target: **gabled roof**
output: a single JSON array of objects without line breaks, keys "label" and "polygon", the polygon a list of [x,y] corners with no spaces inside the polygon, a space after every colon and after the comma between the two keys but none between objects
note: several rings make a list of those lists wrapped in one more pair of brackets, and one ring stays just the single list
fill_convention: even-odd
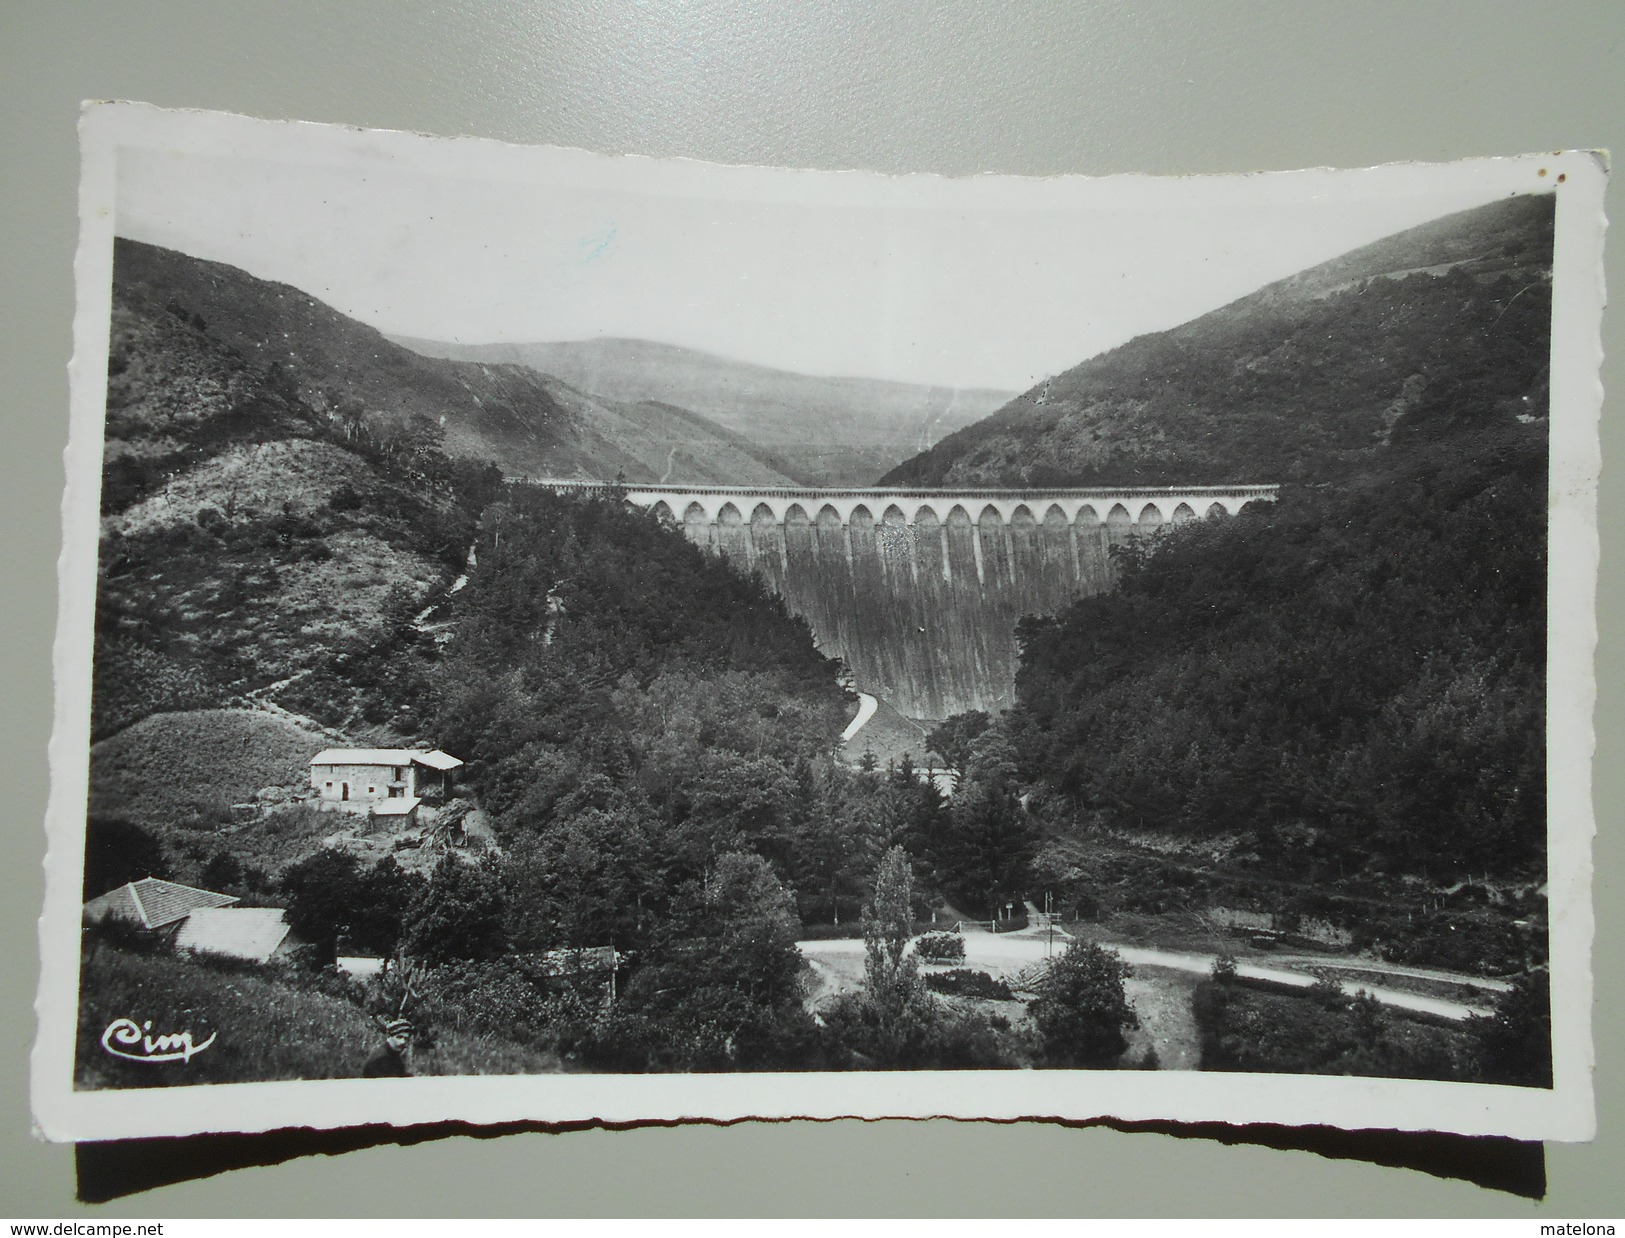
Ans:
[{"label": "gabled roof", "polygon": [[310,761],[310,765],[327,765],[331,764],[396,766],[410,764],[416,754],[406,749],[342,748],[329,748],[318,753]]},{"label": "gabled roof", "polygon": [[310,761],[309,765],[401,766],[414,763],[442,771],[457,768],[464,764],[461,760],[438,750],[426,751],[362,748],[351,749],[331,748],[317,753]]},{"label": "gabled roof", "polygon": [[200,908],[222,907],[239,902],[237,897],[187,886],[151,877],[125,884],[84,904],[84,914],[97,922],[110,916],[135,922],[149,929],[162,928],[182,920]]},{"label": "gabled roof", "polygon": [[408,816],[422,801],[417,797],[410,797],[402,796],[378,800],[371,805],[371,812],[376,816]]},{"label": "gabled roof", "polygon": [[217,907],[198,909],[190,914],[176,936],[176,947],[262,962],[267,961],[290,932],[283,909],[264,908]]}]

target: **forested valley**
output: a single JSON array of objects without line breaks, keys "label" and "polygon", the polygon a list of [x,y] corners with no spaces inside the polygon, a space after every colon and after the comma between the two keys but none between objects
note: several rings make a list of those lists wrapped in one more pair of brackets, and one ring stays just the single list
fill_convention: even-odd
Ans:
[{"label": "forested valley", "polygon": [[[1279,500],[1116,547],[1116,590],[1023,624],[1015,707],[945,720],[891,768],[864,768],[836,751],[855,702],[838,667],[763,585],[617,497],[506,484],[493,466],[454,454],[460,429],[390,395],[417,365],[286,290],[142,253],[115,301],[98,603],[87,900],[141,875],[169,876],[287,911],[303,955],[273,974],[171,955],[112,927],[87,932],[80,1060],[97,1085],[150,1082],[110,1076],[94,1037],[131,999],[236,1012],[240,1056],[212,1059],[222,1078],[352,1075],[360,1065],[317,1042],[366,1043],[366,1017],[399,1010],[409,994],[444,1071],[645,1070],[1157,1064],[1154,1052],[1125,1057],[1139,1018],[1123,998],[1131,971],[1093,940],[1248,956],[1280,951],[1449,970],[1501,983],[1507,1014],[1425,1037],[1323,984],[1312,1001],[1240,987],[1223,967],[1179,998],[1199,1022],[1204,1066],[1543,1081],[1545,921],[1545,599],[1549,202],[1490,210],[1490,226],[1372,254],[1188,332],[1147,339],[1056,380],[1056,407],[1012,408],[918,458],[902,481],[1083,484],[1128,461],[1136,481],[1207,461],[1216,476],[1261,463],[1284,469]],[[331,814],[274,799],[235,823],[238,800],[307,776],[301,762],[333,740],[455,752],[490,833],[433,863],[334,844]],[[1030,1003],[986,973],[923,971],[924,934],[962,919],[1019,932],[1027,903],[1048,906],[1077,943]],[[534,380],[493,368],[460,371],[467,426],[566,429]],[[816,1003],[804,943],[865,937],[862,983]],[[271,298],[307,341],[282,361],[256,354],[254,298]],[[613,1003],[557,959],[595,947],[614,950]],[[346,950],[400,961],[370,985],[344,980],[331,965]],[[951,769],[952,797],[915,771],[916,759]],[[254,1031],[265,1005],[289,1011],[283,1031]],[[1388,268],[1442,254],[1444,272]]]}]

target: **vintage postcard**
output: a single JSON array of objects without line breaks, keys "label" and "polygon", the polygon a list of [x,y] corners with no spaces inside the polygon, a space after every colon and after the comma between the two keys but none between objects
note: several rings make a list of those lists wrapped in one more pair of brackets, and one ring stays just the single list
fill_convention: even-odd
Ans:
[{"label": "vintage postcard", "polygon": [[728,167],[99,103],[82,117],[83,182],[34,1115],[44,1137],[69,1140],[386,1123],[928,1116],[1304,1123],[1574,1140],[1591,1137],[1590,808],[1604,158],[1582,151],[1425,165],[1192,178],[946,178]]}]

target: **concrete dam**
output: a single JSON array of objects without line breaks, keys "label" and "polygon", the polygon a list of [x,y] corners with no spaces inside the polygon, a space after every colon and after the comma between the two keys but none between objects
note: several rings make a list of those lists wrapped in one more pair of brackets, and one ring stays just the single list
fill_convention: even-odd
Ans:
[{"label": "concrete dam", "polygon": [[[880,698],[908,717],[937,720],[972,708],[996,712],[1012,704],[1017,657],[1014,627],[1023,615],[1054,615],[1078,597],[1105,592],[1114,584],[1109,547],[1193,520],[1232,516],[1249,502],[1274,500],[1277,486],[1233,487],[919,490],[620,486],[628,500],[679,526],[692,542],[762,576],[793,613],[806,619],[822,652],[845,662],[855,686]],[[537,478],[535,484],[572,490],[608,488],[601,484]]]}]

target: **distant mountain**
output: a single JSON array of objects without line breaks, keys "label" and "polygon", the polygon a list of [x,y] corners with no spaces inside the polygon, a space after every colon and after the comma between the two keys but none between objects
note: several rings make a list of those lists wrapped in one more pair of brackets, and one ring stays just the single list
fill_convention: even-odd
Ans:
[{"label": "distant mountain", "polygon": [[643,340],[610,338],[558,343],[457,344],[401,337],[397,341],[426,356],[497,365],[519,365],[550,375],[604,400],[639,404],[650,401],[689,410],[752,445],[778,470],[808,485],[869,485],[887,470],[1003,405],[1013,393],[986,389],[957,389],[851,377],[818,377],[751,364],[677,346]]},{"label": "distant mountain", "polygon": [[116,242],[116,276],[122,296],[159,307],[181,322],[194,323],[214,346],[227,350],[243,374],[258,375],[286,388],[308,407],[332,417],[359,416],[405,429],[415,424],[440,437],[448,454],[496,462],[506,473],[640,481],[771,484],[788,480],[734,434],[684,410],[646,402],[603,401],[523,366],[439,360],[407,349],[299,289],[259,279],[236,268],[122,238]]},{"label": "distant mountain", "polygon": [[[1512,329],[1531,313],[1548,313],[1555,199],[1550,194],[1512,197],[1412,228],[1285,279],[1169,331],[1142,336],[1041,383],[979,423],[959,431],[888,473],[882,483],[901,486],[1224,483],[1317,480],[1336,476],[1377,457],[1408,418],[1431,406],[1472,416],[1474,374],[1504,366],[1507,351],[1531,347],[1541,334]],[[1503,415],[1545,416],[1547,371],[1540,357],[1527,390],[1480,392]],[[1445,388],[1469,399],[1438,399]]]}]

